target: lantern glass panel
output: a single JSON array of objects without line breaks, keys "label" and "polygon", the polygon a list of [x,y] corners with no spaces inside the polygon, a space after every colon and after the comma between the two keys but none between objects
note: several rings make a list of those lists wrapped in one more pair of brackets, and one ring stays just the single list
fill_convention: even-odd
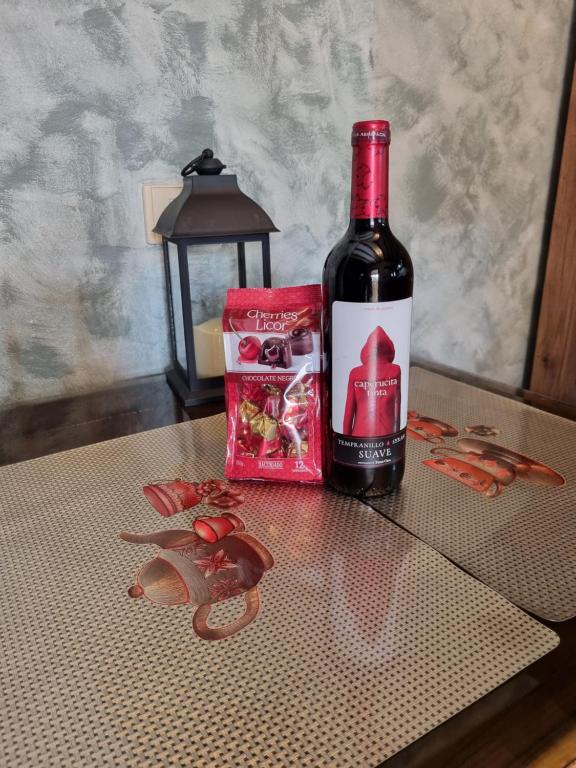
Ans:
[{"label": "lantern glass panel", "polygon": [[200,379],[223,375],[225,366],[222,330],[222,320],[227,288],[238,287],[238,266],[236,244],[222,244],[216,245],[188,246],[188,259],[192,308],[196,377]]},{"label": "lantern glass panel", "polygon": [[263,285],[262,262],[262,247],[260,242],[246,242],[245,247],[247,287],[258,287]]},{"label": "lantern glass panel", "polygon": [[169,262],[172,297],[174,330],[175,340],[175,358],[185,371],[187,367],[183,319],[181,292],[178,260],[177,247],[174,243],[168,243]]}]

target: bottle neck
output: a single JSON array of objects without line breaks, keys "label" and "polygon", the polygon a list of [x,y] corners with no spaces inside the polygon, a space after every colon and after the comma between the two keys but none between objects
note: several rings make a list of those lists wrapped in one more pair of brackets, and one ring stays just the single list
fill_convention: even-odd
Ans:
[{"label": "bottle neck", "polygon": [[367,233],[389,229],[388,218],[378,217],[371,219],[357,219],[351,218],[348,228],[348,235],[360,236]]},{"label": "bottle neck", "polygon": [[372,221],[386,223],[388,218],[388,177],[389,161],[388,144],[369,141],[360,141],[353,145],[351,199],[350,217],[352,221]]}]

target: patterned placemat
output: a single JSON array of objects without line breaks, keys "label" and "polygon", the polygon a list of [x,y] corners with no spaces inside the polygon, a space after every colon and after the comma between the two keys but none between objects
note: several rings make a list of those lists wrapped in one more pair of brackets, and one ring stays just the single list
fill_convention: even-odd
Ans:
[{"label": "patterned placemat", "polygon": [[[220,416],[111,441],[0,469],[2,560],[0,595],[2,677],[0,681],[0,763],[4,766],[194,766],[198,768],[375,766],[555,647],[556,635],[369,507],[319,488],[243,484],[244,503],[212,486],[162,484],[177,477],[197,482],[222,475],[225,418]],[[165,508],[203,497],[203,502],[170,518],[161,517],[141,492],[152,480]],[[156,605],[145,596],[165,602],[223,598],[210,613],[190,604]],[[120,530],[152,537],[158,543],[136,544],[119,538]],[[202,639],[230,623],[234,631],[226,640]]]},{"label": "patterned placemat", "polygon": [[[411,372],[410,405],[413,440],[409,438],[406,474],[400,494],[370,502],[375,507],[516,604],[545,619],[559,622],[576,616],[576,423],[539,411],[522,403],[493,394],[414,367]],[[491,482],[484,475],[493,472],[505,482]]]}]

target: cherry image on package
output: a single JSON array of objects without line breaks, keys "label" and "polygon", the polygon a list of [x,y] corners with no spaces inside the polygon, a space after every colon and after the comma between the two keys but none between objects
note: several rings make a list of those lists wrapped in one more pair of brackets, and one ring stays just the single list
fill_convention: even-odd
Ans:
[{"label": "cherry image on package", "polygon": [[233,479],[259,479],[321,483],[322,479],[320,350],[321,289],[318,284],[297,287],[228,289],[223,319],[224,341],[226,365],[225,381],[227,420],[227,444],[226,477]]}]

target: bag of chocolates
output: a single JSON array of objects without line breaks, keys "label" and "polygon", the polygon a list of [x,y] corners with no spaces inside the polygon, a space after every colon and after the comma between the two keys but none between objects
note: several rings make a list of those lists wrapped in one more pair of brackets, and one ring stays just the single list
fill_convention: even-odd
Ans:
[{"label": "bag of chocolates", "polygon": [[320,483],[322,479],[320,364],[321,289],[318,284],[297,287],[228,289],[223,319],[224,341],[226,365],[225,383],[228,433],[227,445],[226,476],[233,479],[255,479]]}]

